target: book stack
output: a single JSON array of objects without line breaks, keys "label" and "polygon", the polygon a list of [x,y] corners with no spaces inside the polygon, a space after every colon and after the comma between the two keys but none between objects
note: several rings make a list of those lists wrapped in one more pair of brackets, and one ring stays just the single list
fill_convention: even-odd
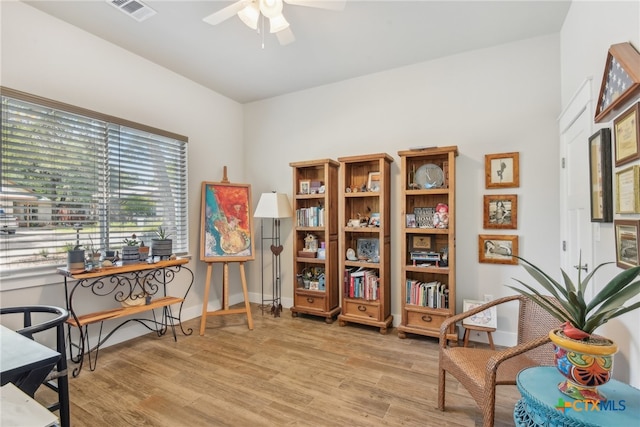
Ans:
[{"label": "book stack", "polygon": [[296,221],[298,227],[324,227],[324,208],[321,206],[315,206],[317,207],[302,208],[296,210]]},{"label": "book stack", "polygon": [[448,299],[449,293],[447,285],[438,281],[428,282],[423,282],[409,279],[406,283],[406,303],[423,307],[438,308],[449,308],[449,301]]},{"label": "book stack", "polygon": [[363,268],[346,268],[344,274],[344,296],[347,298],[360,298],[365,300],[374,301],[379,299],[379,279],[375,270]]}]

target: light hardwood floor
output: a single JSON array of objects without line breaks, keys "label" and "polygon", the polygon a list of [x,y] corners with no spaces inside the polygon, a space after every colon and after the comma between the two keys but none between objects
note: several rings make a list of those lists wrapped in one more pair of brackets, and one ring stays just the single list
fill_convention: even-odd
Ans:
[{"label": "light hardwood floor", "polygon": [[[179,334],[177,343],[170,335],[160,337],[150,334],[101,350],[96,371],[90,372],[86,366],[77,378],[70,378],[71,417],[73,426],[109,427],[124,426],[377,426],[481,426],[481,415],[468,393],[449,375],[447,381],[447,408],[444,413],[436,409],[438,352],[436,339],[417,336],[399,340],[395,328],[382,336],[378,329],[351,324],[341,328],[337,321],[327,325],[323,319],[304,315],[294,319],[287,309],[276,319],[253,304],[254,330],[248,331],[245,315],[208,316],[205,336],[198,336],[199,318],[184,323],[195,331],[190,337]],[[513,408],[520,395],[515,386],[498,387],[496,426],[513,426]],[[36,399],[47,401],[49,391],[39,392]]]}]

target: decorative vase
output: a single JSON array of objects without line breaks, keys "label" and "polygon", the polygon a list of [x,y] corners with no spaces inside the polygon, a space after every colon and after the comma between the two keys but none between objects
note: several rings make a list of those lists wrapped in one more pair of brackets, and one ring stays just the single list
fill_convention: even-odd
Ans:
[{"label": "decorative vase", "polygon": [[160,257],[160,259],[167,259],[171,256],[172,252],[172,239],[152,239],[152,243],[151,250],[153,257]]},{"label": "decorative vase", "polygon": [[574,399],[581,400],[607,401],[606,396],[598,391],[597,387],[607,383],[611,378],[613,366],[613,356],[618,350],[617,345],[611,340],[593,334],[588,341],[575,340],[567,337],[563,334],[561,328],[550,331],[549,336],[554,345],[554,356],[556,367],[566,380],[558,384],[558,389],[564,394]]},{"label": "decorative vase", "polygon": [[139,251],[139,246],[131,246],[127,245],[122,247],[122,264],[124,265],[131,264],[139,262],[140,258]]},{"label": "decorative vase", "polygon": [[85,253],[84,249],[76,249],[68,251],[67,268],[69,270],[85,270]]},{"label": "decorative vase", "polygon": [[140,246],[139,249],[139,260],[142,261],[146,261],[149,256],[150,252],[150,247],[146,246]]}]

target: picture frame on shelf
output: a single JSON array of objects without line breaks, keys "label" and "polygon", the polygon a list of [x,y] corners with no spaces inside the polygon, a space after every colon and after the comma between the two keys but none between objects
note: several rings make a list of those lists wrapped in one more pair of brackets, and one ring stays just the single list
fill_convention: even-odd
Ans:
[{"label": "picture frame on shelf", "polygon": [[514,255],[518,256],[518,235],[479,235],[478,246],[479,262],[484,263],[504,264],[517,265],[519,260]]},{"label": "picture frame on shelf", "polygon": [[640,165],[635,165],[617,172],[616,173],[616,194],[615,211],[619,214],[629,214],[640,213]]},{"label": "picture frame on shelf", "polygon": [[374,212],[372,213],[371,213],[369,218],[368,225],[370,227],[380,227],[380,223],[381,217],[379,212]]},{"label": "picture frame on shelf", "polygon": [[[481,312],[463,319],[462,326],[473,326],[491,328],[497,329],[497,307],[493,306]],[[463,302],[463,312],[473,309],[487,302],[478,300],[464,299]]]},{"label": "picture frame on shelf", "polygon": [[483,224],[485,229],[517,229],[517,206],[518,196],[515,194],[498,194],[494,195],[484,195]]},{"label": "picture frame on shelf", "polygon": [[415,207],[414,210],[414,214],[416,219],[416,223],[418,228],[435,228],[434,221],[435,207]]},{"label": "picture frame on shelf", "polygon": [[306,195],[310,194],[311,188],[311,180],[300,180],[299,183],[299,194]]},{"label": "picture frame on shelf", "polygon": [[629,163],[640,158],[640,102],[638,102],[614,119],[614,124],[613,122],[615,141],[615,163],[616,167]]},{"label": "picture frame on shelf", "polygon": [[405,222],[406,228],[417,228],[416,216],[414,213],[410,213],[405,215]]},{"label": "picture frame on shelf", "polygon": [[368,176],[367,187],[367,191],[374,192],[379,192],[380,190],[380,173],[379,171],[375,171],[373,172],[369,172]]},{"label": "picture frame on shelf", "polygon": [[376,263],[379,262],[379,238],[357,238],[356,253],[357,259],[361,261],[372,262]]},{"label": "picture frame on shelf", "polygon": [[433,236],[429,235],[422,235],[419,234],[415,235],[410,235],[410,244],[409,251],[412,252],[427,251],[431,251],[435,249],[434,241]]},{"label": "picture frame on shelf", "polygon": [[593,134],[589,139],[589,163],[590,185],[590,200],[591,222],[611,222],[613,218],[612,193],[612,176],[611,153],[611,133],[608,128],[604,128]]},{"label": "picture frame on shelf", "polygon": [[506,188],[519,187],[519,152],[508,152],[510,153],[489,154],[485,156],[485,186],[487,189],[494,188]]},{"label": "picture frame on shelf", "polygon": [[640,220],[615,220],[614,223],[616,251],[616,265],[623,269],[631,268],[640,265],[640,259],[638,253],[638,243],[640,239]]}]

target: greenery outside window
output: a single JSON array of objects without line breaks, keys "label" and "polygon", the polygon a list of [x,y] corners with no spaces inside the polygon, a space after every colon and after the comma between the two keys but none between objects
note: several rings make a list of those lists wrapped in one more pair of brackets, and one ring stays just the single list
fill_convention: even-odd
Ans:
[{"label": "greenery outside window", "polygon": [[173,251],[177,254],[188,253],[187,206],[187,138],[124,120],[27,94],[3,87],[1,91],[1,116],[0,177],[2,186],[0,196],[0,240],[0,275],[7,276],[30,269],[49,268],[66,264],[66,250],[80,244],[86,249],[120,251],[124,238],[130,238],[132,234],[149,246],[159,225],[167,230],[173,240]]}]

